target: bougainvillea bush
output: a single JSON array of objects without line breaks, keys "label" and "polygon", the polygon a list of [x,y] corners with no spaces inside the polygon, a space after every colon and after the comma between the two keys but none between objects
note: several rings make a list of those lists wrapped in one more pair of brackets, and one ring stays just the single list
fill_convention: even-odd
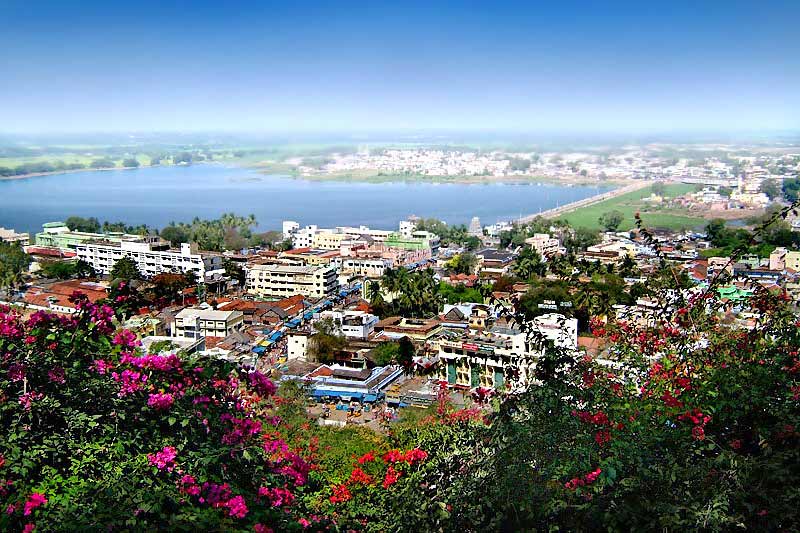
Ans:
[{"label": "bougainvillea bush", "polygon": [[800,527],[800,408],[800,327],[784,293],[758,290],[746,305],[753,322],[740,325],[722,320],[722,304],[711,289],[666,307],[648,322],[593,322],[593,333],[607,345],[600,359],[549,348],[535,370],[537,383],[524,391],[477,392],[474,406],[454,409],[443,388],[439,403],[422,416],[394,424],[386,436],[361,428],[321,428],[305,415],[306,392],[299,384],[279,390],[264,375],[211,359],[180,355],[153,356],[140,352],[133,334],[117,328],[112,308],[75,296],[80,312],[70,318],[38,312],[26,319],[8,308],[0,310],[0,516],[3,531],[149,530],[300,531],[721,531],[744,530],[795,531]]},{"label": "bougainvillea bush", "polygon": [[[724,310],[711,291],[702,292],[642,324],[615,321],[592,323],[595,335],[608,341],[602,359],[552,352],[537,374],[541,383],[520,394],[509,394],[497,403],[487,435],[453,448],[444,439],[441,444],[456,460],[450,464],[446,506],[455,509],[442,529],[453,531],[565,530],[570,531],[721,531],[744,530],[795,531],[800,527],[800,492],[796,481],[800,475],[800,340],[798,319],[791,311],[785,293],[759,290],[745,308],[756,321],[749,325],[725,325],[718,319]],[[428,441],[426,450],[438,448]]]},{"label": "bougainvillea bush", "polygon": [[0,530],[70,531],[92,529],[129,530],[208,530],[285,531],[324,527],[322,518],[303,514],[291,504],[309,488],[309,465],[302,450],[290,446],[277,430],[281,424],[272,404],[275,387],[267,377],[219,361],[171,355],[157,356],[140,353],[134,334],[114,328],[114,309],[104,305],[95,305],[76,293],[77,315],[67,317],[37,312],[25,320],[12,310],[0,309],[0,420],[3,430],[0,440]]}]

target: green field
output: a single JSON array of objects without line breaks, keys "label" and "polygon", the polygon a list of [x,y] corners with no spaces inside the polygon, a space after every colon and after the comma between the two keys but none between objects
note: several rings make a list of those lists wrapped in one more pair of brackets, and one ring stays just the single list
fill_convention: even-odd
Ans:
[{"label": "green field", "polygon": [[[598,219],[605,213],[613,210],[617,210],[624,214],[624,219],[619,229],[624,231],[635,227],[634,215],[638,211],[647,228],[690,229],[703,226],[706,222],[701,218],[690,216],[681,210],[662,208],[656,205],[651,205],[642,200],[652,194],[652,188],[648,187],[582,208],[561,217],[575,227],[584,227],[596,230],[601,228]],[[665,197],[670,198],[682,195],[695,190],[694,185],[684,184],[668,184],[666,188]]]}]

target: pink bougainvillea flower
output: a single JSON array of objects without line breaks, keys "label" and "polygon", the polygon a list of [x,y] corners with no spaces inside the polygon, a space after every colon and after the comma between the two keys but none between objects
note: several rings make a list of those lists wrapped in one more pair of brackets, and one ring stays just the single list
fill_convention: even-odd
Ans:
[{"label": "pink bougainvillea flower", "polygon": [[28,517],[35,509],[47,503],[47,498],[42,494],[37,492],[33,492],[28,498],[25,504],[23,514]]},{"label": "pink bougainvillea flower", "polygon": [[171,446],[165,446],[162,450],[154,454],[148,454],[148,459],[151,465],[155,466],[160,470],[166,470],[171,472],[175,467],[175,459],[177,456],[177,450]]},{"label": "pink bougainvillea flower", "polygon": [[174,402],[173,395],[168,393],[154,393],[149,395],[147,405],[156,410],[169,410],[172,406]]}]

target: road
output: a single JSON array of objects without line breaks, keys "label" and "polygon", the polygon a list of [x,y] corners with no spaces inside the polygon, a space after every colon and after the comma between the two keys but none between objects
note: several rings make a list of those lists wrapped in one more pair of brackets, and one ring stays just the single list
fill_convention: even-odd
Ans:
[{"label": "road", "polygon": [[532,222],[536,217],[551,218],[555,218],[576,210],[585,207],[651,186],[653,182],[649,181],[638,181],[634,183],[618,189],[587,198],[535,214],[529,215],[521,218],[519,222],[524,223]]}]

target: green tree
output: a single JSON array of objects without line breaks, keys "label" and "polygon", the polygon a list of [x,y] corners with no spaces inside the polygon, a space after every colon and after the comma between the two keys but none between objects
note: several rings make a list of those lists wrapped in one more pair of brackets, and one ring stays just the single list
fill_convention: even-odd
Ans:
[{"label": "green tree", "polygon": [[97,169],[104,169],[117,167],[116,166],[115,162],[109,159],[104,158],[100,159],[93,160],[90,164],[90,168]]},{"label": "green tree", "polygon": [[223,258],[223,267],[225,270],[225,275],[229,278],[238,282],[240,288],[244,288],[246,281],[246,274],[243,268],[237,263],[228,258]]},{"label": "green tree", "polygon": [[138,269],[136,262],[131,257],[124,256],[117,260],[114,264],[109,274],[110,279],[115,280],[123,280],[125,281],[138,280],[142,278],[142,276]]},{"label": "green tree", "polygon": [[122,161],[122,166],[128,168],[137,168],[141,165],[140,164],[138,160],[134,158],[127,158]]},{"label": "green tree", "polygon": [[788,178],[784,179],[782,187],[783,194],[787,201],[791,202],[795,202],[800,196],[800,178]]},{"label": "green tree", "polygon": [[101,228],[99,221],[96,217],[85,218],[77,216],[70,216],[65,221],[65,225],[72,231],[95,233],[99,232]]},{"label": "green tree", "polygon": [[322,363],[329,363],[334,362],[339,354],[347,345],[347,341],[345,337],[338,334],[338,330],[333,321],[329,319],[317,321],[314,325],[315,333],[310,337],[308,347],[308,354],[311,360]]},{"label": "green tree", "polygon": [[76,263],[69,261],[61,261],[53,260],[51,261],[44,261],[40,262],[40,272],[44,277],[64,280],[73,278],[76,273]]},{"label": "green tree", "polygon": [[781,197],[782,193],[781,188],[776,180],[772,178],[768,178],[763,180],[760,188],[760,191],[767,195],[771,200]]},{"label": "green tree", "polygon": [[16,243],[7,243],[0,240],[0,288],[8,290],[12,290],[22,285],[24,272],[26,272],[32,260],[24,251],[22,247]]},{"label": "green tree", "polygon": [[662,196],[663,197],[666,193],[666,187],[664,183],[662,182],[655,182],[651,187],[651,189],[652,193],[658,196]]},{"label": "green tree", "polygon": [[447,262],[446,267],[451,273],[458,274],[474,274],[477,266],[477,259],[475,255],[469,252],[465,252],[454,256],[451,260]]},{"label": "green tree", "polygon": [[527,247],[522,249],[514,261],[513,269],[516,276],[524,280],[528,280],[536,276],[543,276],[547,270],[547,265],[542,259],[538,252],[530,247]]},{"label": "green tree", "polygon": [[624,219],[624,214],[617,210],[613,210],[603,214],[599,217],[598,221],[605,231],[616,231]]}]

